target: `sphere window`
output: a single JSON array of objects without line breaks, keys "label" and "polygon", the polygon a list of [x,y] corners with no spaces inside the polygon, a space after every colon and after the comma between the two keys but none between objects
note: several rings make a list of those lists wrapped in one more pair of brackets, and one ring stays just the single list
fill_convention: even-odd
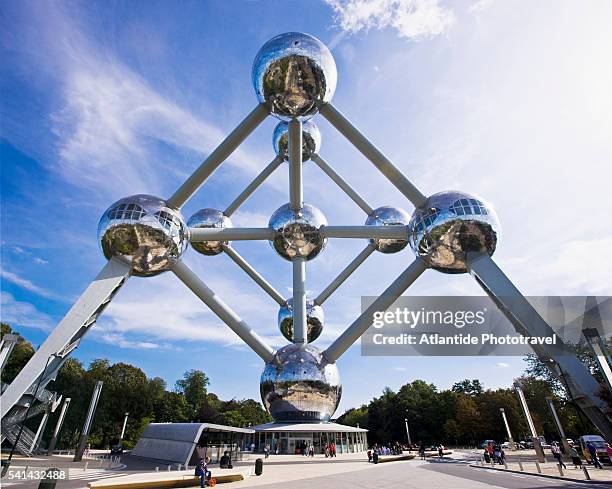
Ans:
[{"label": "sphere window", "polygon": [[450,211],[458,215],[471,215],[476,214],[487,215],[488,213],[484,204],[476,199],[459,199],[451,206]]},{"label": "sphere window", "polygon": [[112,209],[108,213],[108,219],[111,220],[132,219],[137,220],[144,216],[146,212],[142,207],[137,204],[122,204]]},{"label": "sphere window", "polygon": [[171,231],[175,228],[181,228],[180,222],[173,216],[167,212],[163,211],[158,211],[160,212],[155,213],[155,216],[158,220],[165,228]]}]

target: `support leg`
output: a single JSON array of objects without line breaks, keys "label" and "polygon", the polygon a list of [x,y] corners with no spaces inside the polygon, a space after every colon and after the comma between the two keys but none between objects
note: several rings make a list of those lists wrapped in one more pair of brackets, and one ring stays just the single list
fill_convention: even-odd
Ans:
[{"label": "support leg", "polygon": [[289,122],[289,131],[288,135],[289,141],[289,165],[290,187],[290,202],[291,208],[295,211],[301,209],[303,202],[302,164],[302,126],[301,121],[294,119]]},{"label": "support leg", "polygon": [[307,323],[306,302],[305,279],[305,266],[306,260],[303,258],[294,258],[292,262],[293,266],[293,330],[294,332],[293,343],[307,343]]}]

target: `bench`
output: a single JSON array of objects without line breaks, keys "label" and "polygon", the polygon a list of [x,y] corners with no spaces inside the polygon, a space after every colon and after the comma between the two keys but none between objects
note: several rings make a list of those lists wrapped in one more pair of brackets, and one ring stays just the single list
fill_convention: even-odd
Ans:
[{"label": "bench", "polygon": [[[200,483],[200,478],[194,475],[194,471],[178,471],[174,472],[161,472],[130,474],[130,475],[108,478],[92,482],[87,485],[91,489],[138,489],[199,487]],[[212,470],[212,477],[216,480],[217,484],[243,480],[245,477],[243,473],[233,470],[217,470]]]}]

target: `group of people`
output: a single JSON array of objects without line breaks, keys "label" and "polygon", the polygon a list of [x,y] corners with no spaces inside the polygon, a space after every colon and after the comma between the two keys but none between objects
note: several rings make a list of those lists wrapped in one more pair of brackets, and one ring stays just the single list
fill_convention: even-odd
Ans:
[{"label": "group of people", "polygon": [[490,441],[486,446],[483,454],[485,462],[503,465],[506,460],[506,456],[504,450],[500,444],[494,444]]},{"label": "group of people", "polygon": [[323,450],[326,458],[330,458],[338,456],[337,455],[336,448],[336,444],[333,442],[325,444],[325,445]]}]

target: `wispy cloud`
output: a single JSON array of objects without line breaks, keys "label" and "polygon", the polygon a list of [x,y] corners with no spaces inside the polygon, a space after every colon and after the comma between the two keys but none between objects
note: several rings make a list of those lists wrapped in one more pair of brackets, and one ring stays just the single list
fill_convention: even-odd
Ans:
[{"label": "wispy cloud", "polygon": [[501,368],[508,368],[511,366],[507,363],[503,362],[498,362],[496,365],[496,367]]},{"label": "wispy cloud", "polygon": [[1,320],[14,326],[19,326],[29,328],[41,329],[45,331],[49,331],[55,326],[55,321],[48,315],[40,311],[33,305],[27,302],[16,300],[12,294],[3,291],[0,296],[1,298]]},{"label": "wispy cloud", "polygon": [[45,288],[39,286],[15,273],[4,270],[0,270],[0,276],[2,279],[12,283],[17,286],[34,293],[42,297],[58,300],[67,300],[67,298],[61,296]]},{"label": "wispy cloud", "polygon": [[440,34],[453,24],[455,17],[452,11],[440,5],[438,0],[325,0],[334,10],[337,24],[345,31],[352,34],[373,29],[394,28],[400,37],[416,40],[435,36]]}]

